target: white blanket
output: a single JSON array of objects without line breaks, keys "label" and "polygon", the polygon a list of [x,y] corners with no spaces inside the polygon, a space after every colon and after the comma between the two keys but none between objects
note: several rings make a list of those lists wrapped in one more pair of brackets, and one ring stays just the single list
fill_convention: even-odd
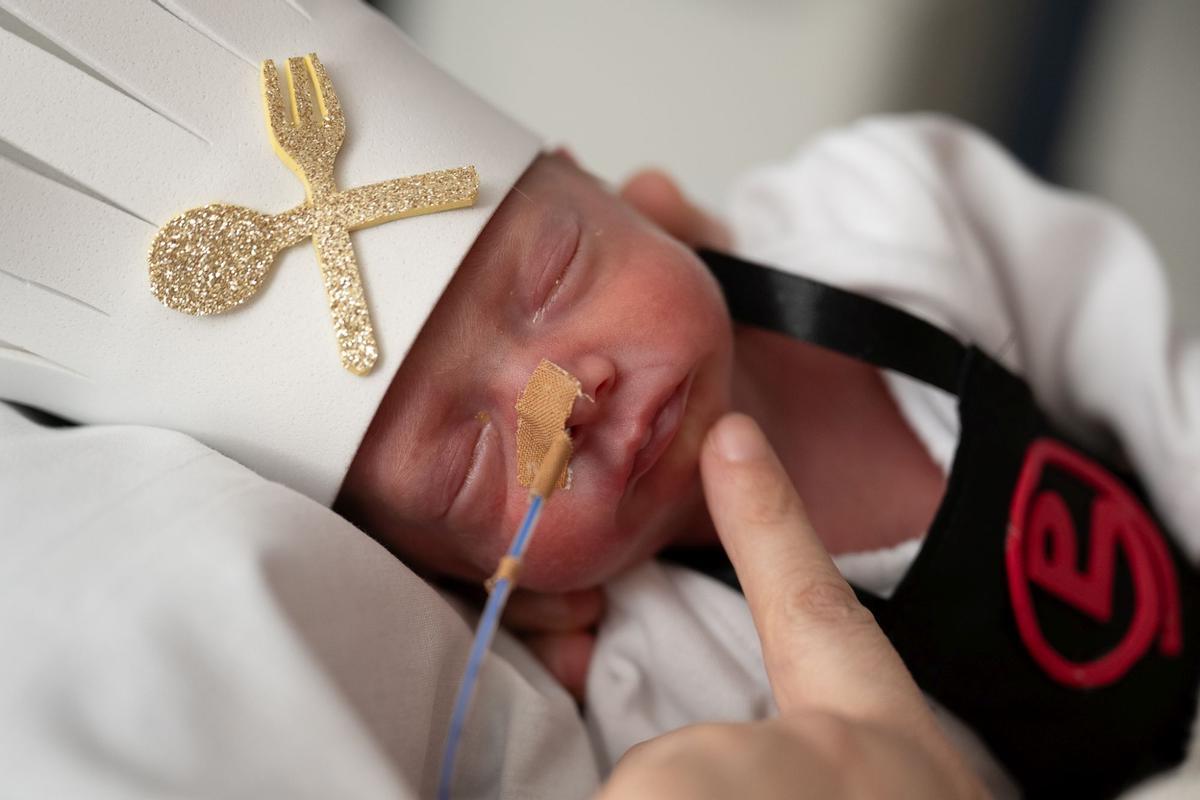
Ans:
[{"label": "white blanket", "polygon": [[[267,481],[180,433],[130,426],[43,429],[0,402],[0,796],[16,798],[412,798],[432,796],[451,707],[469,644],[470,628],[443,598],[377,544],[331,511],[291,490]],[[483,676],[460,756],[459,790],[463,797],[579,798],[596,787],[596,766],[573,702],[523,649],[502,633]]]}]

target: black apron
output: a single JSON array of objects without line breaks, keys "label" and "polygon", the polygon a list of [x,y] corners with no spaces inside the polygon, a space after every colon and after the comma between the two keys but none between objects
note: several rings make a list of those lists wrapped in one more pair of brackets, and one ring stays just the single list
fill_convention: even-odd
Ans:
[{"label": "black apron", "polygon": [[[1200,577],[1163,529],[1134,478],[1093,457],[1056,429],[1039,409],[1027,384],[976,348],[964,346],[943,331],[891,306],[803,278],[706,250],[701,254],[723,287],[733,320],[780,332],[944,389],[957,396],[962,431],[945,495],[918,556],[890,600],[857,589],[921,688],[976,731],[1029,797],[1109,797],[1145,777],[1181,762],[1187,745],[1200,681]],[[737,589],[737,579],[723,552],[712,550],[672,552],[670,559],[698,568]]]}]

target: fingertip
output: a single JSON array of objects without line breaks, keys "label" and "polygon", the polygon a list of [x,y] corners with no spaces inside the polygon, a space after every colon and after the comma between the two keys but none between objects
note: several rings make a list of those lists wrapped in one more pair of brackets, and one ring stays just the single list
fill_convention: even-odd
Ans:
[{"label": "fingertip", "polygon": [[[706,435],[701,451],[700,463],[701,477],[710,506],[716,497],[729,497],[733,485],[739,483],[748,463],[745,459],[747,452],[765,445],[754,441],[762,438],[761,430],[755,421],[746,415],[736,411],[725,415],[710,427]],[[748,446],[742,439],[750,439]],[[729,501],[721,501],[724,506]]]},{"label": "fingertip", "polygon": [[659,169],[647,168],[638,171],[625,181],[620,193],[621,197],[640,211],[656,219],[666,216],[673,217],[678,215],[678,209],[687,204],[677,185],[671,177]]},{"label": "fingertip", "polygon": [[732,237],[724,224],[690,201],[678,183],[668,174],[660,169],[648,168],[637,172],[625,182],[620,192],[622,199],[673,237],[690,247],[707,247],[726,249],[730,247]]},{"label": "fingertip", "polygon": [[789,520],[801,507],[791,480],[760,427],[754,419],[742,413],[730,413],[720,419],[709,431],[701,457],[701,477],[709,512],[723,541],[741,538],[750,527],[778,520]]},{"label": "fingertip", "polygon": [[731,463],[740,463],[760,460],[770,454],[770,448],[762,431],[754,419],[745,414],[735,412],[724,415],[710,430],[707,437],[707,442],[713,453],[723,461]]},{"label": "fingertip", "polygon": [[578,160],[573,151],[569,149],[566,145],[559,145],[550,149],[551,155],[561,158],[571,165],[578,168],[580,165]]}]

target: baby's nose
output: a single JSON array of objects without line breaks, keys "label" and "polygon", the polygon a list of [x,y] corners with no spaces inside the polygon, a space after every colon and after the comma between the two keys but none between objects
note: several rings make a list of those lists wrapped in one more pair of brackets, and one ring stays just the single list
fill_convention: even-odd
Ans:
[{"label": "baby's nose", "polygon": [[589,354],[573,360],[567,368],[579,381],[585,397],[579,398],[575,403],[571,414],[566,423],[568,427],[585,426],[595,421],[603,413],[605,397],[612,388],[617,376],[615,364],[607,358],[599,355]]}]

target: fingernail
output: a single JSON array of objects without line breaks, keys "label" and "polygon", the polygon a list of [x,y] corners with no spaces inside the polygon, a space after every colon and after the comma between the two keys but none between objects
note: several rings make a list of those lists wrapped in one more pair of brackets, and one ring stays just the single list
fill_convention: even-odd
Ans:
[{"label": "fingernail", "polygon": [[718,422],[711,434],[711,440],[716,451],[725,460],[731,462],[743,462],[761,458],[767,451],[767,444],[761,431],[752,418],[742,414],[730,414]]}]

